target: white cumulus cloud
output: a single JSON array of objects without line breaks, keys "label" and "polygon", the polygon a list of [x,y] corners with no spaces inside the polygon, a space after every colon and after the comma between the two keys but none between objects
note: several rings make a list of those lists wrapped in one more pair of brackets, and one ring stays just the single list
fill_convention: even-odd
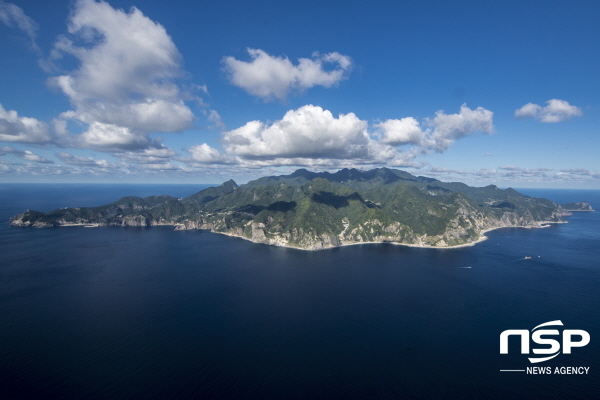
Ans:
[{"label": "white cumulus cloud", "polygon": [[65,142],[74,147],[94,149],[105,151],[134,150],[147,148],[152,142],[147,135],[133,131],[128,128],[112,124],[107,124],[99,122],[92,122],[86,131],[79,135],[74,135],[69,142]]},{"label": "white cumulus cloud", "polygon": [[342,114],[336,117],[330,111],[314,105],[306,105],[295,110],[288,111],[281,120],[268,123],[256,120],[248,122],[239,128],[222,133],[224,154],[206,144],[194,147],[190,150],[198,163],[218,163],[231,162],[225,156],[233,156],[240,165],[251,166],[289,165],[322,166],[344,166],[375,164],[395,166],[418,166],[414,159],[421,155],[446,151],[455,140],[479,132],[491,134],[493,130],[493,112],[480,107],[473,110],[463,104],[458,114],[448,114],[439,110],[433,118],[425,120],[423,126],[414,118],[391,119],[369,126],[368,122],[360,119],[354,113]]},{"label": "white cumulus cloud", "polygon": [[380,131],[382,135],[381,142],[395,146],[410,144],[418,145],[423,140],[425,133],[421,128],[419,123],[414,117],[407,117],[400,119],[390,119],[375,125]]},{"label": "white cumulus cloud", "polygon": [[456,140],[478,132],[489,134],[493,133],[493,112],[484,108],[479,107],[474,110],[463,104],[458,114],[447,114],[443,111],[437,111],[434,118],[425,120],[427,128],[423,128],[419,122],[413,117],[408,117],[400,119],[390,119],[375,125],[381,137],[380,142],[395,146],[413,145],[422,153],[433,151],[442,152],[447,150]]},{"label": "white cumulus cloud", "polygon": [[543,107],[533,103],[529,103],[520,108],[515,111],[515,117],[520,118],[533,118],[545,123],[553,123],[565,121],[577,116],[581,116],[583,114],[580,108],[569,104],[567,101],[558,99],[551,99],[546,102],[547,105]]},{"label": "white cumulus cloud", "polygon": [[446,151],[454,141],[477,132],[489,134],[493,134],[493,112],[484,108],[479,107],[474,110],[463,104],[460,108],[459,114],[447,114],[443,111],[437,111],[435,117],[428,122],[434,128],[432,133],[428,136],[429,145],[439,152]]},{"label": "white cumulus cloud", "polygon": [[21,158],[26,161],[39,163],[46,164],[53,164],[54,162],[43,157],[28,150],[19,150],[9,146],[0,147],[0,157],[7,154],[11,154]]},{"label": "white cumulus cloud", "polygon": [[137,164],[163,164],[169,162],[172,157],[176,156],[175,151],[168,147],[156,142],[150,147],[140,151],[124,152],[116,153],[115,155],[124,161]]},{"label": "white cumulus cloud", "polygon": [[354,113],[340,114],[336,119],[331,112],[320,107],[311,105],[307,105],[295,110],[288,111],[281,120],[268,124],[258,121],[250,121],[240,128],[224,133],[223,137],[224,147],[227,153],[250,158],[274,158],[279,157],[294,158],[298,157],[343,159],[348,158],[364,158],[369,157],[369,145],[371,141],[367,132],[367,122],[360,120]]},{"label": "white cumulus cloud", "polygon": [[234,156],[226,154],[222,154],[216,149],[205,143],[201,144],[192,146],[189,150],[191,157],[190,159],[181,160],[194,163],[205,164],[233,164],[239,162]]},{"label": "white cumulus cloud", "polygon": [[60,152],[55,154],[60,160],[66,164],[75,166],[84,167],[103,168],[114,167],[114,165],[109,163],[105,160],[97,160],[91,157],[86,157],[76,156],[66,152]]},{"label": "white cumulus cloud", "polygon": [[[253,60],[249,62],[237,60],[233,57],[224,57],[223,62],[231,83],[245,90],[250,94],[266,100],[277,99],[284,100],[291,91],[301,91],[319,85],[327,88],[337,84],[346,77],[352,66],[352,60],[347,56],[334,52],[323,55],[314,52],[311,58],[300,58],[296,66],[286,57],[271,56],[261,49],[246,49]],[[326,65],[333,65],[333,69],[326,69]]]},{"label": "white cumulus cloud", "polygon": [[75,4],[68,26],[68,35],[61,36],[55,45],[51,58],[55,61],[68,54],[74,56],[80,64],[76,69],[66,74],[50,79],[70,100],[75,110],[61,114],[62,119],[75,119],[90,125],[88,131],[79,138],[87,147],[110,148],[128,148],[151,142],[146,136],[153,132],[176,132],[190,127],[195,116],[184,102],[186,95],[175,81],[183,75],[181,67],[181,55],[163,26],[151,20],[135,7],[128,12],[113,8],[105,1],[79,0]]},{"label": "white cumulus cloud", "polygon": [[49,128],[45,123],[34,118],[24,117],[19,117],[17,112],[12,110],[5,110],[0,103],[0,141],[9,142],[32,143],[41,144],[50,142],[52,138]]}]

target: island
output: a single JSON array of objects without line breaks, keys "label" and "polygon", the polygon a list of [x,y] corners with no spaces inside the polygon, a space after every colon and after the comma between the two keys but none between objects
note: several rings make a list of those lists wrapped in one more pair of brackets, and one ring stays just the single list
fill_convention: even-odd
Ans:
[{"label": "island", "polygon": [[289,175],[263,177],[240,186],[232,180],[181,199],[166,195],[145,197],[125,197],[104,206],[59,209],[46,213],[30,210],[10,218],[10,226],[40,228],[77,225],[92,226],[148,226],[171,225],[178,229],[206,229],[214,232],[243,238],[259,243],[309,250],[317,250],[362,243],[391,243],[424,247],[446,248],[473,244],[484,239],[486,231],[506,227],[537,228],[564,221],[563,217],[574,211],[592,211],[592,207],[585,201],[560,205],[546,199],[526,196],[511,188],[501,189],[494,185],[483,187],[473,187],[457,182],[445,182],[395,169],[378,168],[370,170],[344,169],[334,173],[311,171],[300,169]]},{"label": "island", "polygon": [[594,211],[592,207],[589,203],[585,202],[570,202],[572,203],[561,204],[561,207],[567,211]]}]

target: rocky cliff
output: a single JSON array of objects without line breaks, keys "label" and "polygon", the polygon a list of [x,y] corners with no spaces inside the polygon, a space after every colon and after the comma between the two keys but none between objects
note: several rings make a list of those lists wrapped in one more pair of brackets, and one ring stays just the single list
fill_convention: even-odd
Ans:
[{"label": "rocky cliff", "polygon": [[472,243],[481,239],[485,231],[503,227],[540,227],[547,223],[562,222],[562,217],[569,214],[568,210],[592,210],[588,203],[580,202],[561,206],[545,199],[531,198],[511,189],[502,190],[494,186],[475,188],[459,183],[445,183],[429,178],[414,176],[403,171],[382,168],[370,171],[342,170],[334,174],[310,172],[302,169],[291,175],[262,178],[239,187],[232,181],[204,190],[184,199],[179,199],[168,196],[153,196],[145,198],[127,197],[101,207],[59,209],[48,213],[28,210],[11,218],[11,226],[52,227],[74,225],[113,226],[142,226],[173,225],[177,229],[207,229],[214,232],[241,237],[258,243],[314,250],[368,242],[388,242],[420,246],[447,247]]}]

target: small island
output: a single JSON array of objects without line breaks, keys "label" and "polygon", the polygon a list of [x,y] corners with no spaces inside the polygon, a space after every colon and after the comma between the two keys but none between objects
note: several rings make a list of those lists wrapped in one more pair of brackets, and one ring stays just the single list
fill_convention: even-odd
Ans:
[{"label": "small island", "polygon": [[561,204],[561,207],[567,211],[594,211],[590,204],[586,202],[570,202],[572,203]]},{"label": "small island", "polygon": [[424,247],[446,248],[473,244],[485,238],[484,233],[490,230],[505,227],[539,228],[551,223],[564,222],[563,217],[574,211],[594,211],[589,203],[583,202],[560,205],[546,199],[529,197],[511,188],[503,190],[493,185],[479,188],[456,182],[449,183],[389,168],[379,168],[371,170],[344,169],[334,173],[323,172],[318,173],[300,169],[290,175],[264,177],[239,186],[231,179],[217,187],[211,187],[181,200],[167,195],[145,197],[125,197],[104,206],[59,209],[46,213],[29,210],[10,218],[10,226],[41,228],[78,225],[89,226],[146,226],[171,225],[178,229],[205,229],[218,233],[245,238],[254,242],[310,250],[316,250],[362,243],[391,243]]}]

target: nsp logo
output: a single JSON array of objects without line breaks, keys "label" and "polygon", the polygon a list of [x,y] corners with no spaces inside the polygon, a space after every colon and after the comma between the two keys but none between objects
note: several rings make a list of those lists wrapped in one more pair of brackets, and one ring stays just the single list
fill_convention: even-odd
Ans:
[{"label": "nsp logo", "polygon": [[[508,338],[512,335],[521,336],[521,354],[530,354],[530,339],[537,344],[551,346],[543,348],[533,348],[533,354],[542,355],[542,357],[532,357],[528,358],[531,363],[537,363],[549,360],[557,356],[561,351],[561,342],[550,337],[560,335],[559,329],[538,329],[543,327],[558,326],[564,326],[560,320],[545,322],[532,329],[531,339],[529,330],[519,329],[512,329],[503,331],[500,335],[500,354],[508,354]],[[590,336],[587,331],[579,329],[565,329],[562,333],[562,352],[565,354],[571,354],[572,348],[586,346],[590,341]]]}]

